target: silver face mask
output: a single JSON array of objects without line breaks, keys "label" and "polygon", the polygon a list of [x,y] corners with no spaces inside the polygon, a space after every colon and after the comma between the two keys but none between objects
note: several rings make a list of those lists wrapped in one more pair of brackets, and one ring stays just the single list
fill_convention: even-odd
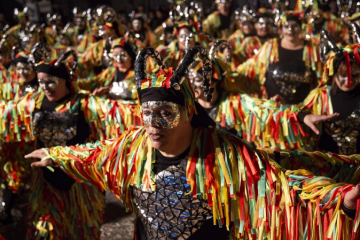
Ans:
[{"label": "silver face mask", "polygon": [[53,91],[57,88],[59,84],[59,80],[61,80],[57,77],[45,77],[38,80],[39,84],[39,87],[44,91],[46,90]]},{"label": "silver face mask", "polygon": [[178,107],[175,103],[164,101],[148,101],[141,104],[142,110],[142,116],[145,127],[152,125],[156,127],[167,129],[172,129],[176,127],[179,123],[180,119],[180,111]]},{"label": "silver face mask", "polygon": [[202,74],[198,73],[200,72],[195,71],[192,69],[191,68],[188,75],[189,77],[189,79],[192,85],[193,89],[203,89],[203,84],[205,80],[205,79]]},{"label": "silver face mask", "polygon": [[33,70],[34,70],[32,66],[29,64],[18,62],[16,65],[16,70],[17,74],[21,76],[22,78],[27,79],[27,78],[31,73],[32,75]]},{"label": "silver face mask", "polygon": [[179,41],[180,43],[184,43],[186,39],[186,38],[191,34],[185,31],[181,30],[179,32]]},{"label": "silver face mask", "polygon": [[283,27],[282,30],[284,35],[293,36],[297,35],[301,33],[301,28],[298,23],[292,20],[291,20],[287,22],[286,22]]},{"label": "silver face mask", "polygon": [[261,19],[260,17],[257,23],[260,29],[264,30],[271,25],[272,22],[271,21],[269,18],[265,18],[261,17]]},{"label": "silver face mask", "polygon": [[112,58],[113,56],[114,61],[122,64],[126,62],[129,58],[129,56],[126,51],[122,50],[118,51],[114,51],[112,54]]}]

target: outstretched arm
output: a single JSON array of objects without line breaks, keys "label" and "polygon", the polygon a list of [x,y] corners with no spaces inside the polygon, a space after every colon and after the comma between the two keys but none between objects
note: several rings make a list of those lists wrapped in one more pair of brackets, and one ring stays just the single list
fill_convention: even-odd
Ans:
[{"label": "outstretched arm", "polygon": [[123,133],[120,138],[103,141],[99,141],[93,144],[88,144],[73,146],[59,147],[55,147],[48,149],[39,149],[25,156],[27,158],[33,158],[42,159],[42,161],[32,163],[32,167],[44,167],[57,165],[66,173],[78,181],[100,186],[106,190],[110,190],[119,198],[125,202],[130,209],[131,209],[129,188],[136,171],[132,171],[137,163],[137,156],[132,156],[130,150],[134,143],[136,137],[144,133],[145,129],[141,128]]}]

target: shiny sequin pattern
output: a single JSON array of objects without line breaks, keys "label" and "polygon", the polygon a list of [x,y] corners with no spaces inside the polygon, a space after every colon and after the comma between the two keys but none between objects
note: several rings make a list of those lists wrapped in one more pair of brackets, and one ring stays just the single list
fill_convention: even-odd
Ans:
[{"label": "shiny sequin pattern", "polygon": [[283,71],[280,67],[276,67],[272,72],[272,77],[282,96],[286,97],[291,100],[292,100],[295,93],[296,93],[297,89],[300,85],[307,84],[310,86],[312,75],[310,69],[306,69],[306,71],[302,74],[297,73],[293,72]]},{"label": "shiny sequin pattern", "polygon": [[142,103],[142,105],[143,121],[145,126],[151,125],[159,127],[163,127],[165,129],[171,129],[177,126],[180,120],[180,111],[178,107],[175,103],[164,101],[149,101]]},{"label": "shiny sequin pattern", "polygon": [[145,227],[148,240],[179,239],[187,239],[201,227],[205,220],[212,218],[212,211],[205,200],[192,197],[192,194],[188,194],[190,191],[190,186],[186,180],[186,170],[187,160],[182,160],[179,165],[170,167],[160,172],[156,177],[156,191],[143,191],[137,188],[133,188],[133,200],[136,205],[140,219]]},{"label": "shiny sequin pattern", "polygon": [[33,121],[35,132],[35,136],[44,143],[45,147],[49,147],[65,145],[67,141],[75,137],[77,132],[77,126],[78,112],[76,112],[71,114],[67,111],[62,113],[55,112],[39,111],[35,112]]},{"label": "shiny sequin pattern", "polygon": [[25,85],[24,88],[21,93],[21,97],[22,97],[29,93],[32,93],[38,90],[38,87],[35,85]]},{"label": "shiny sequin pattern", "polygon": [[334,139],[337,145],[339,150],[339,154],[347,155],[356,154],[358,153],[357,144],[357,139],[359,135],[360,127],[360,101],[357,106],[351,115],[344,119],[334,122],[325,122],[325,132]]},{"label": "shiny sequin pattern", "polygon": [[111,99],[118,100],[118,99],[129,100],[136,99],[137,95],[137,92],[136,85],[133,79],[128,79],[130,80],[125,80],[118,82],[113,82],[112,85],[111,89],[109,91],[109,96]]}]

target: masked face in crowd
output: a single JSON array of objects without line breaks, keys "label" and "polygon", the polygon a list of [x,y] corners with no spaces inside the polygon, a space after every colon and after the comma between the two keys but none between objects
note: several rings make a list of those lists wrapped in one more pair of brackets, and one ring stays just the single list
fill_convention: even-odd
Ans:
[{"label": "masked face in crowd", "polygon": [[249,21],[244,21],[246,22],[240,22],[240,27],[242,31],[245,35],[249,35],[253,33],[254,29],[254,25],[253,23]]},{"label": "masked face in crowd", "polygon": [[66,80],[64,79],[59,78],[46,73],[41,72],[37,74],[38,77],[39,87],[44,91],[45,95],[49,101],[57,101],[61,99],[65,94],[64,94],[67,90],[66,84]]},{"label": "masked face in crowd", "polygon": [[131,62],[132,60],[128,53],[123,49],[118,47],[113,50],[112,56],[115,62],[115,65],[121,68],[125,68],[129,69],[131,66]]},{"label": "masked face in crowd", "polygon": [[288,20],[282,27],[282,32],[285,37],[292,38],[298,38],[300,36],[301,32],[301,27],[297,22],[293,20]]},{"label": "masked face in crowd", "polygon": [[272,25],[271,19],[266,17],[262,17],[256,22],[255,27],[258,36],[263,37],[270,33]]},{"label": "masked face in crowd", "polygon": [[[186,39],[190,34],[190,30],[186,28],[181,28],[179,31],[178,40],[178,44],[181,51],[185,51],[186,47],[185,42],[186,44]],[[190,41],[190,45],[191,47],[195,45],[195,43],[193,37]]]},{"label": "masked face in crowd", "polygon": [[142,31],[143,25],[141,20],[137,19],[136,19],[132,21],[132,25],[135,32],[139,32]]},{"label": "masked face in crowd", "polygon": [[197,71],[193,70],[195,69],[190,69],[189,74],[189,76],[188,74],[191,83],[194,90],[195,96],[195,98],[198,98],[204,95],[203,86],[205,79],[203,75]]},{"label": "masked face in crowd", "polygon": [[183,142],[189,132],[188,130],[192,116],[189,116],[189,121],[186,121],[186,115],[184,107],[174,103],[165,101],[149,101],[141,104],[142,116],[144,124],[146,128],[147,133],[151,141],[153,147],[161,151],[166,152],[170,152],[176,150]]},{"label": "masked face in crowd", "polygon": [[347,73],[347,68],[345,62],[343,62],[339,65],[337,73],[334,76],[334,80],[336,84],[339,89],[346,92],[349,91],[353,90],[360,82],[360,66],[356,62],[352,62],[351,65],[351,84],[352,85],[348,86],[348,81],[349,81]]},{"label": "masked face in crowd", "polygon": [[19,62],[16,65],[16,71],[19,76],[19,81],[22,82],[27,82],[33,80],[35,77],[35,72],[33,66],[30,64]]}]

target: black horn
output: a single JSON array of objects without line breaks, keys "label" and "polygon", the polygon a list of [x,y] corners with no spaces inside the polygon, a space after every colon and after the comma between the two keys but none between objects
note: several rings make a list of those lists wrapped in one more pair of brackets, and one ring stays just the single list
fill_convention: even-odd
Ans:
[{"label": "black horn", "polygon": [[166,67],[163,62],[163,59],[159,53],[159,52],[152,48],[148,47],[149,48],[145,48],[138,52],[138,54],[135,61],[135,79],[137,87],[137,88],[141,88],[142,79],[143,80],[147,78],[146,67],[146,61],[148,57],[152,57],[160,67],[160,68],[165,69]]}]

